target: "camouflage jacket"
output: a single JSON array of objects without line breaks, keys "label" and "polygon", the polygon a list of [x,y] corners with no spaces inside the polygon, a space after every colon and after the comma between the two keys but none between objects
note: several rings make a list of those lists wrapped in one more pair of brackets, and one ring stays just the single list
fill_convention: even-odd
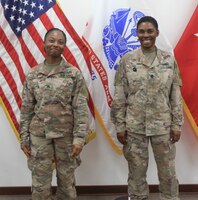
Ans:
[{"label": "camouflage jacket", "polygon": [[116,131],[119,132],[127,131],[139,134],[145,134],[148,136],[164,134],[170,133],[170,129],[175,130],[180,130],[183,122],[182,101],[180,90],[180,86],[182,85],[180,76],[177,64],[174,58],[170,53],[157,49],[157,55],[151,65],[151,61],[147,59],[140,48],[123,56],[120,62],[115,78],[115,92],[111,112],[111,118],[116,127]]},{"label": "camouflage jacket", "polygon": [[49,67],[46,66],[45,62],[33,68],[28,74],[24,83],[20,121],[20,128],[21,144],[28,144],[29,140],[29,134],[35,135],[48,138],[55,138],[66,137],[68,141],[74,144],[84,144],[84,139],[88,131],[88,111],[87,102],[88,94],[86,84],[80,71],[62,59],[62,60],[59,66],[53,66],[49,72]]}]

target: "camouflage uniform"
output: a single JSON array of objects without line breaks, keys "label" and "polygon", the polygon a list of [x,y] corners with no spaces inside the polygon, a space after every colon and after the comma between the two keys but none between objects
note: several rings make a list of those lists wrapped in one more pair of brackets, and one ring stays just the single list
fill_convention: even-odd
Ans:
[{"label": "camouflage uniform", "polygon": [[74,171],[80,163],[80,158],[72,159],[70,155],[72,151],[72,144],[78,144],[83,146],[85,142],[85,138],[88,128],[88,111],[87,102],[88,94],[85,82],[79,70],[67,63],[62,59],[61,64],[54,66],[49,66],[45,62],[32,69],[32,71],[27,75],[25,80],[22,98],[22,102],[20,126],[21,144],[30,145],[31,149],[31,157],[28,161],[28,165],[32,173],[32,196],[33,200],[51,200],[51,186],[53,167],[53,161],[54,159],[57,173],[57,200],[72,200],[76,199]]},{"label": "camouflage uniform", "polygon": [[175,167],[175,145],[170,142],[170,130],[181,130],[181,126],[183,122],[182,104],[182,100],[180,92],[181,81],[177,65],[175,59],[171,54],[158,49],[156,57],[150,58],[145,56],[140,48],[132,52],[127,53],[121,60],[115,78],[115,91],[113,103],[111,111],[111,117],[117,132],[123,132],[127,131],[127,143],[123,148],[124,155],[128,162],[129,169],[128,186],[131,199],[137,200],[148,199],[148,194],[149,192],[146,180],[146,173],[148,165],[148,144],[150,140],[157,166],[160,184],[159,188],[161,193],[161,199],[165,200],[169,199],[174,200],[178,200],[178,182],[176,178]]}]

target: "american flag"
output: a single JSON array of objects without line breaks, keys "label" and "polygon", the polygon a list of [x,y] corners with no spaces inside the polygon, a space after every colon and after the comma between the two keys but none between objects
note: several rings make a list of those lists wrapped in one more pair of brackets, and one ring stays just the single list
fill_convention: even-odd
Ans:
[{"label": "american flag", "polygon": [[66,17],[55,0],[1,0],[0,7],[0,83],[0,100],[11,124],[18,136],[21,102],[22,104],[21,96],[24,79],[27,72],[33,67],[44,60],[45,54],[43,47],[43,39],[47,30],[54,27],[59,28],[65,32],[67,36],[67,46],[63,54],[64,58],[73,65],[80,69],[84,76],[85,80],[86,80],[90,95],[89,101],[90,115],[90,129],[94,132],[94,108],[92,100],[91,69],[90,63],[88,61],[88,52],[87,48]]}]

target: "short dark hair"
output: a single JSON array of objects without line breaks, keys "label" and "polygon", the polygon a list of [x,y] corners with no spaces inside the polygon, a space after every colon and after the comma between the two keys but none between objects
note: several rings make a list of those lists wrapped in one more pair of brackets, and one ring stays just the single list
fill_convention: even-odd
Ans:
[{"label": "short dark hair", "polygon": [[152,23],[157,30],[158,30],[158,24],[155,18],[154,18],[150,16],[145,16],[141,18],[140,19],[137,24],[137,30],[139,26],[139,25],[144,22],[148,22]]},{"label": "short dark hair", "polygon": [[46,33],[44,37],[44,42],[45,42],[48,35],[50,33],[54,31],[60,31],[63,35],[65,40],[65,44],[67,40],[66,35],[61,29],[57,28],[51,28],[53,29],[49,29]]}]

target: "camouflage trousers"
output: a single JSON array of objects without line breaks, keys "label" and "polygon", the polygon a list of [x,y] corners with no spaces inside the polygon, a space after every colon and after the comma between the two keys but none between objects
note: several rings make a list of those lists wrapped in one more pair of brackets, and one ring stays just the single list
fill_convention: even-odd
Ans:
[{"label": "camouflage trousers", "polygon": [[51,186],[53,171],[55,166],[56,170],[57,182],[57,187],[56,200],[76,200],[77,198],[75,186],[75,179],[74,172],[77,167],[80,163],[80,159],[74,159],[70,158],[71,148],[72,148],[72,144],[68,142],[67,138],[47,139],[44,137],[39,137],[31,135],[31,157],[28,161],[28,166],[32,173],[32,200],[52,200],[52,193]]},{"label": "camouflage trousers", "polygon": [[128,190],[131,200],[147,200],[149,195],[149,188],[146,179],[146,175],[148,167],[148,162],[149,156],[148,149],[149,141],[150,141],[158,171],[159,184],[160,198],[162,200],[179,200],[178,193],[178,181],[176,177],[175,166],[175,159],[176,151],[175,144],[170,143],[170,138],[169,134],[165,135],[156,136],[152,136],[148,137],[144,135],[128,133],[127,144],[123,148],[123,152],[125,157],[128,162],[129,173],[128,178]]}]

